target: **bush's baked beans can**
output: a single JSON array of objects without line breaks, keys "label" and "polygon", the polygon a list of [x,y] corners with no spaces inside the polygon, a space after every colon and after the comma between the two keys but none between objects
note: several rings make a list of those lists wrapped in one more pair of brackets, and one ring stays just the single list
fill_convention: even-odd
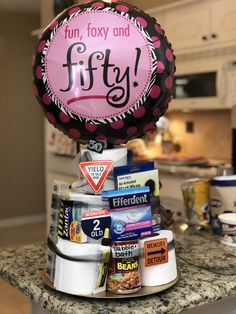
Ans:
[{"label": "bush's baked beans can", "polygon": [[107,287],[108,291],[118,294],[124,294],[135,293],[141,289],[141,283],[139,267],[139,247],[138,240],[133,240],[129,241],[120,241],[112,242],[111,251],[111,256],[107,283]]}]

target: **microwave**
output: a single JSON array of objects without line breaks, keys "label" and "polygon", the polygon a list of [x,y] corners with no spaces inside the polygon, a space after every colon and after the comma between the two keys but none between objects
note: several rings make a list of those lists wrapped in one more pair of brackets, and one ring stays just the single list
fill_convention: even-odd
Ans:
[{"label": "microwave", "polygon": [[185,110],[222,109],[231,108],[233,104],[236,104],[236,55],[234,59],[223,61],[218,59],[200,60],[201,61],[195,60],[180,63],[176,65],[175,86],[175,94],[170,104],[170,110]]}]

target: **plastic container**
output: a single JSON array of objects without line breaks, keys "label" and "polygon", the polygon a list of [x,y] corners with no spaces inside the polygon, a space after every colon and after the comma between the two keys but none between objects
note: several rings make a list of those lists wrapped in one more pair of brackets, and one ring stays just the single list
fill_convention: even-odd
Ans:
[{"label": "plastic container", "polygon": [[211,218],[211,222],[213,230],[215,234],[221,234],[221,229],[219,221],[218,216],[225,213],[236,213],[236,175],[231,176],[221,176],[213,178],[210,182],[210,198]]},{"label": "plastic container", "polygon": [[221,242],[226,245],[234,247],[236,247],[236,213],[226,213],[218,216],[219,219],[221,224],[222,235]]}]

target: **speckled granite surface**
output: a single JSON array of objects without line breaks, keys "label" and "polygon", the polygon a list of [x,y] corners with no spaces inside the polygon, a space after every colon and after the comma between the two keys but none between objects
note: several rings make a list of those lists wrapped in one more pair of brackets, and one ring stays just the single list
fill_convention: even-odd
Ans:
[{"label": "speckled granite surface", "polygon": [[[236,274],[232,276],[236,267],[231,263],[235,257],[232,252],[222,253],[223,249],[218,237],[212,236],[206,233],[199,233],[199,235],[188,235],[176,236],[176,245],[179,256],[178,261],[178,267],[181,277],[178,283],[173,287],[161,293],[147,297],[127,300],[103,300],[89,299],[71,296],[51,290],[45,286],[42,280],[42,275],[44,268],[45,245],[35,246],[34,245],[21,247],[13,250],[5,250],[0,252],[0,276],[7,281],[13,286],[18,289],[52,313],[75,314],[86,313],[101,314],[116,313],[123,314],[178,313],[184,310],[225,297],[229,295],[236,294]],[[230,275],[224,269],[227,263],[226,269],[230,269]],[[218,273],[207,270],[211,268]],[[189,261],[192,265],[194,263],[199,266],[190,265]],[[202,265],[205,269],[200,268]]]},{"label": "speckled granite surface", "polygon": [[175,238],[176,242],[176,250],[179,258],[195,266],[198,266],[205,269],[220,275],[236,275],[236,248],[230,247],[225,245],[220,242],[220,238],[213,235],[206,231],[200,231],[188,230],[187,234],[185,235],[176,234]]}]

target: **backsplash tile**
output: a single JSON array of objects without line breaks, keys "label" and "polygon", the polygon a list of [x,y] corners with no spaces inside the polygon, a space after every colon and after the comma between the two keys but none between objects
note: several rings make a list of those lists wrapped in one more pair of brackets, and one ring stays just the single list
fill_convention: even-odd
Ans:
[{"label": "backsplash tile", "polygon": [[[232,139],[231,124],[231,110],[220,110],[208,111],[195,111],[190,113],[178,112],[168,112],[165,116],[170,119],[170,131],[172,134],[175,141],[181,145],[181,153],[191,155],[204,156],[202,157],[224,160],[230,162],[231,158],[231,143]],[[193,132],[188,132],[186,127],[190,122],[193,127]]]}]

